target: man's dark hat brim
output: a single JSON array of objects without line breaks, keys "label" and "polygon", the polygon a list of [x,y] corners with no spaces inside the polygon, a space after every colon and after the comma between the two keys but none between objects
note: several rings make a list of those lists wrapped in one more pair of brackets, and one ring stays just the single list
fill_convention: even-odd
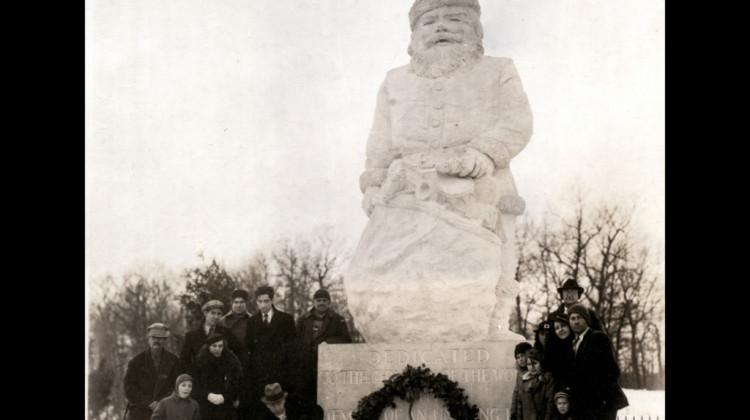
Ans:
[{"label": "man's dark hat brim", "polygon": [[561,287],[557,288],[558,293],[562,296],[562,291],[568,289],[574,289],[578,291],[579,295],[579,297],[583,295],[584,289],[578,285],[577,281],[574,279],[567,279]]},{"label": "man's dark hat brim", "polygon": [[261,401],[264,403],[269,403],[274,402],[287,397],[288,393],[287,391],[283,391],[283,393],[280,393],[269,396],[265,396],[261,397]]}]

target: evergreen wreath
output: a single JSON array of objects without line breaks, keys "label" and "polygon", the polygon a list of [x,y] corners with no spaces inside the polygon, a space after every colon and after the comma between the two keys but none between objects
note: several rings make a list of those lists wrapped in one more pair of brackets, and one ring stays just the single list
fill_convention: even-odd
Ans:
[{"label": "evergreen wreath", "polygon": [[400,374],[394,374],[388,379],[383,381],[384,387],[360,399],[356,409],[351,416],[353,420],[374,420],[379,419],[382,412],[387,406],[397,408],[393,398],[398,397],[409,402],[409,418],[412,419],[411,408],[424,389],[429,390],[436,398],[444,401],[452,418],[458,420],[477,420],[479,411],[478,406],[469,404],[463,388],[459,388],[457,381],[452,381],[445,375],[441,373],[435,374],[423,364],[415,368],[410,365],[406,366],[405,370]]}]

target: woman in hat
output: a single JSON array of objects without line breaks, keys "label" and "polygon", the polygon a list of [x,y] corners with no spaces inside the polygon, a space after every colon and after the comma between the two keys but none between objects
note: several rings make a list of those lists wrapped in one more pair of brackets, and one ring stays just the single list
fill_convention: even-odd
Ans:
[{"label": "woman in hat", "polygon": [[537,327],[534,331],[535,335],[534,343],[533,347],[539,350],[540,352],[545,353],[547,345],[554,334],[554,329],[552,321],[547,320],[543,320]]},{"label": "woman in hat", "polygon": [[571,352],[574,335],[569,325],[567,315],[562,314],[556,317],[553,324],[555,332],[551,334],[545,354],[547,361],[547,368],[555,380],[556,390],[559,390],[569,386],[570,371],[572,363],[572,356]]},{"label": "woman in hat", "polygon": [[228,348],[227,339],[221,334],[213,333],[207,339],[200,351],[192,370],[192,375],[195,380],[194,396],[200,407],[201,419],[206,420],[232,420],[235,408],[242,391],[242,380],[243,374],[239,360]]}]

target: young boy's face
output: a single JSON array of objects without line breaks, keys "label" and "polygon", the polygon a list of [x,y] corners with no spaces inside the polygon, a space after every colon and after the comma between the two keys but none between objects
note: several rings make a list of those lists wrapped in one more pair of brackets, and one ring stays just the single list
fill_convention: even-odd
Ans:
[{"label": "young boy's face", "polygon": [[528,370],[533,374],[541,373],[541,366],[540,362],[534,359],[530,358],[528,358],[527,365]]},{"label": "young boy's face", "polygon": [[178,394],[180,398],[187,398],[190,394],[192,390],[193,386],[192,382],[190,381],[184,381],[178,385]]},{"label": "young boy's face", "polygon": [[525,354],[521,353],[520,353],[515,356],[517,367],[522,369],[526,369],[527,362],[526,359]]},{"label": "young boy's face", "polygon": [[561,398],[558,398],[555,402],[557,408],[560,414],[566,414],[569,410],[569,402],[567,398]]}]

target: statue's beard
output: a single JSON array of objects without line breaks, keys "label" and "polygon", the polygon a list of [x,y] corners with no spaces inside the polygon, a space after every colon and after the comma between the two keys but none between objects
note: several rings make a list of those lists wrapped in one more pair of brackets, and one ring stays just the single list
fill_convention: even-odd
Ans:
[{"label": "statue's beard", "polygon": [[[411,60],[411,70],[419,76],[424,77],[435,78],[449,75],[460,69],[467,70],[480,60],[483,54],[483,47],[480,40],[474,38],[467,43],[451,42],[444,45],[436,44],[434,39],[425,43],[420,42],[416,48],[413,48]],[[418,41],[412,40],[412,46],[416,45]]]}]

